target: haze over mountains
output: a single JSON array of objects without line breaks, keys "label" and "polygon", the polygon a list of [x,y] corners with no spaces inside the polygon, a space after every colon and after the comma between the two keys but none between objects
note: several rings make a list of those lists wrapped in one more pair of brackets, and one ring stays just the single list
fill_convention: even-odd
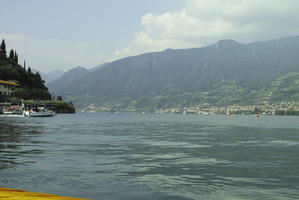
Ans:
[{"label": "haze over mountains", "polygon": [[55,92],[53,93],[64,93],[63,89],[64,90],[67,89],[67,88],[72,86],[75,82],[79,80],[87,74],[88,74],[89,71],[86,69],[82,67],[78,66],[78,67],[72,69],[62,74],[59,78],[54,81],[48,83],[47,86],[52,89],[50,90]]},{"label": "haze over mountains", "polygon": [[47,83],[49,83],[60,78],[64,73],[64,71],[60,70],[56,70],[51,72],[43,74],[42,75],[42,76],[46,82]]},{"label": "haze over mountains", "polygon": [[[100,68],[101,68],[108,64],[106,63],[105,63],[89,69],[85,69],[85,68],[79,66],[65,72],[66,71],[58,70],[52,71],[47,73],[43,73],[39,71],[43,79],[47,85],[53,85],[54,88],[56,84],[57,85],[60,85],[56,83],[51,83],[54,81],[62,80],[60,79],[63,75],[64,76],[63,79],[65,79],[66,78],[67,82],[71,82],[72,80],[72,79],[76,78],[81,75],[82,70],[85,71],[93,72]],[[39,70],[35,69],[32,69],[32,71],[36,72]],[[71,75],[72,73],[75,77],[73,78],[72,75]],[[53,90],[56,91],[56,89]],[[65,77],[66,75],[67,77]],[[69,80],[70,78],[71,80]]]},{"label": "haze over mountains", "polygon": [[273,102],[299,100],[299,37],[288,37],[280,39],[242,44],[232,40],[222,40],[213,45],[204,48],[182,49],[170,49],[160,52],[149,53],[121,59],[97,68],[90,70],[78,67],[67,72],[60,78],[48,85],[49,89],[53,92],[77,103],[93,103],[100,106],[107,105],[123,108],[133,107],[138,108],[147,107],[154,108],[167,107],[188,106],[206,103],[213,105],[252,104],[263,101]]},{"label": "haze over mountains", "polygon": [[47,84],[51,82],[60,78],[64,73],[64,71],[58,70],[52,71],[48,73],[45,73],[41,72],[38,70],[34,68],[32,68],[32,70],[34,73],[39,72],[42,78],[45,82]]}]

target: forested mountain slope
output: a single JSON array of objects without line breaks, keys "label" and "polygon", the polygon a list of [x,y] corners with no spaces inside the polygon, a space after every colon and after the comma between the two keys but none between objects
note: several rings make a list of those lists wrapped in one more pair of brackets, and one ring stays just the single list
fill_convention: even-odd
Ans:
[{"label": "forested mountain slope", "polygon": [[298,74],[299,70],[299,37],[289,37],[275,40],[242,44],[232,40],[222,40],[213,45],[204,48],[182,49],[175,50],[171,49],[160,52],[150,53],[118,60],[83,76],[70,84],[58,94],[80,103],[94,103],[98,105],[116,105],[122,107],[134,106],[139,107],[149,106],[154,107],[188,106],[203,103],[208,103],[214,105],[247,104],[253,104],[260,101],[270,101],[299,100]]}]

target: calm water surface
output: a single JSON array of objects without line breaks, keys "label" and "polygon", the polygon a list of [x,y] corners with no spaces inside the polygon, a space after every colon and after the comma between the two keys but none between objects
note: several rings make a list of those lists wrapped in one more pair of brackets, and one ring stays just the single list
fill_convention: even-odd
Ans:
[{"label": "calm water surface", "polygon": [[156,115],[96,113],[94,114],[59,115],[51,118],[0,118],[0,187],[10,187],[34,191],[89,198],[96,200],[186,200],[191,199],[210,200],[297,200],[299,195],[299,117],[290,117],[264,116],[259,118],[252,116],[239,116],[235,117],[190,115]]}]

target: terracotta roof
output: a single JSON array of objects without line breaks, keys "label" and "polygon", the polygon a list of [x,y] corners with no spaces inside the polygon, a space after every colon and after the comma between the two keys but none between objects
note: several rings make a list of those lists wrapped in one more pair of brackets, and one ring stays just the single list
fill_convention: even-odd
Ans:
[{"label": "terracotta roof", "polygon": [[0,84],[1,84],[9,85],[18,86],[18,84],[14,82],[10,81],[8,81],[0,80]]}]

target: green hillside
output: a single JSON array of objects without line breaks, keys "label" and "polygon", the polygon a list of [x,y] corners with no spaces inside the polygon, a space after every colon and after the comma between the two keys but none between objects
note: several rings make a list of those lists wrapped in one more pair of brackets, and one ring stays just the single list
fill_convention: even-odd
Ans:
[{"label": "green hillside", "polygon": [[[0,48],[0,80],[9,80],[16,81],[20,87],[16,88],[14,94],[15,97],[25,99],[31,99],[50,100],[51,96],[41,77],[39,73],[32,73],[31,69],[30,67],[26,68],[26,66],[22,66],[18,64],[18,55],[16,51],[12,49],[9,53],[9,56],[7,56],[6,47],[5,41],[3,39]],[[5,98],[3,95],[1,99]]]},{"label": "green hillside", "polygon": [[232,40],[223,40],[213,45],[201,48],[168,50],[121,59],[111,63],[76,80],[64,88],[54,91],[77,104],[91,103],[100,106],[108,106],[117,109],[145,109],[177,107],[187,107],[202,104],[221,106],[237,104],[238,105],[252,105],[262,102],[298,101],[299,43],[299,37],[289,37],[268,41],[256,42],[248,44],[242,44]]}]

